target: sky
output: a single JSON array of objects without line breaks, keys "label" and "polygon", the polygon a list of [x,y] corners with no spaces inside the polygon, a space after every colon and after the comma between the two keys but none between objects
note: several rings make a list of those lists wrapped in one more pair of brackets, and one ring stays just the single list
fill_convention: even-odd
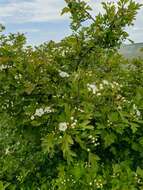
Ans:
[{"label": "sky", "polygon": [[[68,15],[62,16],[60,14],[63,7],[65,7],[65,3],[64,0],[0,0],[0,21],[6,28],[5,33],[13,33],[20,32],[25,34],[27,38],[27,43],[33,45],[38,45],[44,42],[51,40],[59,41],[66,36],[71,34],[70,27],[69,28],[70,20]],[[136,43],[143,42],[143,7],[139,12],[135,21],[135,25],[127,29],[130,35],[130,38],[136,42]],[[92,6],[95,15],[102,11],[101,5],[101,1],[108,1],[106,0],[86,0]],[[142,4],[143,0],[136,0],[138,2]],[[116,2],[118,0],[111,0]]]}]

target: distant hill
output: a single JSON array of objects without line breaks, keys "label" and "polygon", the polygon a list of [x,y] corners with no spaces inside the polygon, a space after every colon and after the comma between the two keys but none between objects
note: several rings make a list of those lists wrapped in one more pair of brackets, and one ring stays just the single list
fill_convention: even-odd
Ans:
[{"label": "distant hill", "polygon": [[143,58],[143,51],[141,52],[142,47],[143,49],[143,43],[134,43],[136,44],[124,45],[123,45],[119,51],[121,54],[130,59],[139,57]]}]

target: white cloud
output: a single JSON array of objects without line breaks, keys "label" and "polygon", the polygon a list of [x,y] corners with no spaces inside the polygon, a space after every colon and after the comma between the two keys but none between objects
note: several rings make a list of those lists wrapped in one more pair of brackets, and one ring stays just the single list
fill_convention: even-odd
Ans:
[{"label": "white cloud", "polygon": [[[9,0],[8,3],[2,4],[4,3],[0,3],[0,21],[8,23],[18,23],[37,22],[42,22],[60,20],[67,19],[67,16],[61,16],[60,13],[62,9],[65,5],[65,1],[63,0],[17,0]],[[89,5],[90,4],[94,11],[93,12],[95,15],[103,10],[101,4],[101,3],[103,0],[88,0]],[[143,14],[140,14],[140,16],[143,20]],[[117,0],[113,0],[111,1],[117,2]],[[106,3],[108,0],[104,0]],[[140,2],[140,0],[136,0],[139,2]]]},{"label": "white cloud", "polygon": [[[57,21],[64,20],[68,19],[68,16],[61,16],[60,14],[62,9],[65,5],[65,4],[64,0],[10,0],[6,3],[1,3],[1,0],[0,1],[0,23],[8,24],[10,23],[14,24],[17,23],[24,24],[22,23],[42,22],[52,22]],[[143,8],[142,8],[137,16],[135,23],[134,30],[133,28],[129,28],[128,30],[131,35],[133,40],[138,41],[143,41],[143,33],[142,35],[143,25],[142,23],[143,19]],[[103,10],[101,4],[102,1],[109,1],[107,0],[85,0],[90,4],[93,9],[93,14],[96,15]],[[23,32],[39,32],[35,29],[23,29],[22,33]],[[142,0],[135,0],[140,3],[141,3]],[[110,0],[116,2],[118,1],[116,0]]]},{"label": "white cloud", "polygon": [[12,0],[8,2],[10,3],[2,4],[1,3],[0,10],[0,20],[4,21],[8,23],[18,23],[35,22],[52,21],[57,20],[61,20],[66,18],[64,16],[60,16],[61,9],[65,6],[64,0],[36,0],[26,1]]}]

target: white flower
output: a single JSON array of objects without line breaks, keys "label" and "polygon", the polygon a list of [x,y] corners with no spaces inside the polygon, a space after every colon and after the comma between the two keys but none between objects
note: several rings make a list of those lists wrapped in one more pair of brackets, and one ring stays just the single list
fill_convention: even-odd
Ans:
[{"label": "white flower", "polygon": [[141,112],[140,112],[135,104],[133,104],[133,109],[138,117],[142,116],[141,115]]},{"label": "white flower", "polygon": [[45,107],[44,112],[47,113],[51,113],[53,110],[52,111],[51,107]]},{"label": "white flower", "polygon": [[101,81],[104,83],[102,84],[108,85],[110,83],[106,80]]},{"label": "white flower", "polygon": [[116,98],[117,98],[117,100],[121,99],[122,97],[119,93]]},{"label": "white flower", "polygon": [[20,145],[20,142],[19,141],[15,144]]},{"label": "white flower", "polygon": [[66,122],[63,122],[59,123],[59,130],[61,131],[65,131],[67,128],[67,123]]},{"label": "white flower", "polygon": [[115,86],[112,82],[111,84],[111,88],[115,88]]},{"label": "white flower", "polygon": [[0,71],[1,71],[7,68],[7,65],[1,65],[0,67]]},{"label": "white flower", "polygon": [[97,96],[101,96],[101,93],[97,93]]},{"label": "white flower", "polygon": [[72,128],[75,128],[77,123],[77,122],[76,118],[71,125]]},{"label": "white flower", "polygon": [[37,116],[41,117],[44,113],[44,112],[43,108],[38,108],[40,109],[36,109],[36,111],[34,115]]},{"label": "white flower", "polygon": [[4,64],[0,65],[0,71],[2,71],[8,68],[11,68],[11,66],[7,65],[2,65]]},{"label": "white flower", "polygon": [[92,137],[92,135],[88,135],[90,136],[87,138],[91,139]]},{"label": "white flower", "polygon": [[62,78],[69,77],[69,74],[68,73],[63,71],[59,71],[59,74]]},{"label": "white flower", "polygon": [[118,108],[120,110],[123,108],[119,105]]},{"label": "white flower", "polygon": [[102,82],[99,86],[100,90],[103,90],[104,88]]},{"label": "white flower", "polygon": [[115,80],[113,83],[114,85],[119,86],[119,82],[118,84]]},{"label": "white flower", "polygon": [[6,148],[5,153],[6,155],[9,154],[10,150],[9,152],[9,148]]},{"label": "white flower", "polygon": [[74,117],[72,115],[70,119],[73,120],[74,120]]},{"label": "white flower", "polygon": [[83,113],[85,111],[82,109],[78,108],[78,112],[79,111]]},{"label": "white flower", "polygon": [[98,90],[97,86],[93,83],[94,84],[87,84],[88,90],[93,92],[93,94],[97,94],[96,93]]},{"label": "white flower", "polygon": [[32,115],[31,118],[31,120],[34,120],[34,115]]},{"label": "white flower", "polygon": [[37,108],[34,115],[32,117],[31,115],[31,120],[35,119],[34,118],[34,116],[39,116],[40,117],[46,113],[50,113],[53,112],[53,108],[52,110],[51,107],[45,107],[44,109],[42,108]]},{"label": "white flower", "polygon": [[136,110],[136,114],[139,118],[141,115],[141,114],[139,110]]},{"label": "white flower", "polygon": [[134,103],[133,105],[133,109],[136,110],[137,110],[137,107]]}]

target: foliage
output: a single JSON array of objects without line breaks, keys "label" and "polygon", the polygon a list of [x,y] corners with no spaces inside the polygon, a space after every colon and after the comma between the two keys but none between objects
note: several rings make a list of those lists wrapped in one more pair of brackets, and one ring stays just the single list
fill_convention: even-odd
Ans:
[{"label": "foliage", "polygon": [[[80,188],[84,190],[94,190],[98,189],[111,190],[139,190],[143,189],[143,60],[139,59],[130,61],[126,60],[118,54],[117,49],[129,35],[124,31],[126,25],[131,25],[140,6],[139,4],[129,0],[118,0],[117,7],[112,3],[103,3],[104,14],[99,14],[94,18],[89,12],[90,8],[84,1],[66,0],[67,6],[61,13],[70,12],[72,21],[71,26],[73,34],[58,43],[51,41],[35,48],[25,46],[26,40],[23,34],[10,34],[7,36],[1,34],[0,39],[0,130],[0,147],[1,151],[0,162],[0,189],[13,190],[76,190]],[[93,21],[88,26],[82,26],[82,23],[88,19]]]}]

